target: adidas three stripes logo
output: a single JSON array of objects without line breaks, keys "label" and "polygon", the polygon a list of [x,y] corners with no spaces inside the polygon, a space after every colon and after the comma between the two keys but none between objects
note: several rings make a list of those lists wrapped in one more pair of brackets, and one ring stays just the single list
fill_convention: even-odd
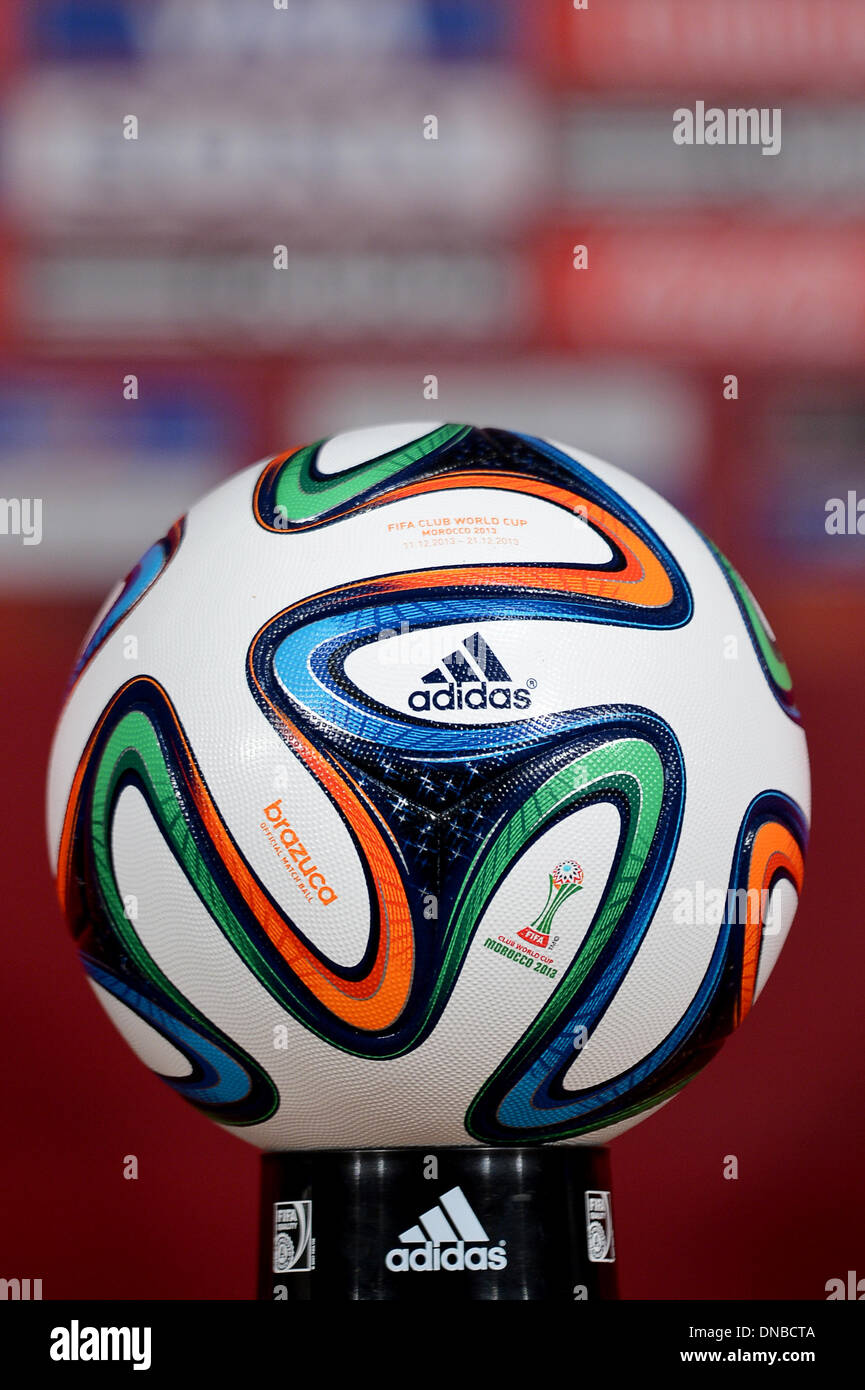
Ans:
[{"label": "adidas three stripes logo", "polygon": [[484,680],[507,683],[511,681],[511,677],[479,632],[475,632],[463,641],[457,649],[442,659],[439,667],[435,667],[422,678],[423,685],[442,684],[450,679],[459,685]]}]

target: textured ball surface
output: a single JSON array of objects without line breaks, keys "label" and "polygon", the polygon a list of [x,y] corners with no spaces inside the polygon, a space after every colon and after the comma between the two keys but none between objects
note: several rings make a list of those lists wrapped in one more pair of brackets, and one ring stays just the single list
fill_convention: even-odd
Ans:
[{"label": "textured ball surface", "polygon": [[241,472],[200,501],[110,595],[81,650],[55,739],[49,779],[49,841],[60,897],[95,993],[137,1054],[187,1100],[263,1148],[606,1141],[670,1098],[706,1063],[748,1012],[777,959],[800,893],[809,805],[808,759],[787,670],[756,600],[723,556],[673,508],[640,482],[581,452],[540,438],[456,425],[402,425],[341,435]]}]

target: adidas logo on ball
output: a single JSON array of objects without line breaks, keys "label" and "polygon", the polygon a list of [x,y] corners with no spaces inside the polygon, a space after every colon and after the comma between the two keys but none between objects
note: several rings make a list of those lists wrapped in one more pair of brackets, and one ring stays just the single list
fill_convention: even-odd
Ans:
[{"label": "adidas logo on ball", "polygon": [[492,1245],[487,1234],[460,1187],[454,1187],[442,1195],[438,1204],[422,1214],[418,1223],[402,1233],[399,1238],[401,1245],[390,1250],[385,1257],[386,1267],[392,1272],[428,1272],[478,1270],[501,1270],[507,1266],[507,1256],[503,1244]]},{"label": "adidas logo on ball", "polygon": [[531,705],[531,696],[527,687],[514,688],[511,677],[479,632],[475,632],[422,678],[421,685],[440,688],[412,691],[408,699],[409,708],[414,711],[441,710],[528,709]]}]

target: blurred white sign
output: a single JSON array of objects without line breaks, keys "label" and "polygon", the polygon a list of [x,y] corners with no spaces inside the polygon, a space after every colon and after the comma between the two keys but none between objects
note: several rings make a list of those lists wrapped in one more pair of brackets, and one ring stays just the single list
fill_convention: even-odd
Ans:
[{"label": "blurred white sign", "polygon": [[131,231],[138,237],[194,229],[208,237],[259,238],[264,227],[275,242],[305,231],[324,241],[355,239],[368,232],[415,241],[437,230],[466,229],[503,236],[533,220],[536,196],[545,185],[544,148],[536,107],[526,85],[502,70],[403,64],[381,68],[330,63],[323,70],[310,63],[277,72],[236,65],[227,76],[169,64],[119,77],[98,71],[37,73],[17,87],[6,108],[0,142],[8,216],[30,231],[51,234]]}]

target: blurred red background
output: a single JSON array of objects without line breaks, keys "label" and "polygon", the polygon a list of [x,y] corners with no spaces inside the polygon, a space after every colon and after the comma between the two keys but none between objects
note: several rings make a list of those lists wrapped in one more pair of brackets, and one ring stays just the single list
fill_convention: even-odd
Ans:
[{"label": "blurred red background", "polygon": [[[825,1298],[825,1281],[865,1267],[860,986],[863,958],[855,845],[862,829],[865,536],[826,534],[828,499],[865,496],[865,32],[857,0],[608,0],[578,13],[567,0],[332,0],[271,6],[204,0],[36,0],[8,4],[0,44],[0,495],[44,499],[44,539],[37,547],[0,535],[0,664],[6,953],[2,984],[5,1140],[0,1158],[0,1276],[43,1278],[44,1297],[253,1297],[257,1190],[256,1152],[191,1112],[140,1066],[92,1000],[54,902],[43,835],[43,773],[64,683],[81,637],[108,588],[195,497],[234,468],[325,433],[393,418],[467,419],[561,437],[644,477],[707,529],[757,591],[793,670],[814,764],[814,829],[803,904],[775,974],[746,1028],[674,1103],[612,1146],[622,1291],[627,1298]],[[756,148],[676,148],[672,112],[697,102],[783,109],[783,150],[769,159]],[[140,1180],[122,1180],[123,1155],[139,1156]],[[728,1154],[739,1157],[739,1180],[721,1177]],[[428,114],[439,118],[438,141],[421,136]],[[138,140],[123,139],[123,119],[137,115]],[[588,270],[572,268],[577,244],[588,247]],[[287,247],[287,270],[273,269],[274,246]],[[138,377],[138,398],[123,399],[129,374]]]}]

